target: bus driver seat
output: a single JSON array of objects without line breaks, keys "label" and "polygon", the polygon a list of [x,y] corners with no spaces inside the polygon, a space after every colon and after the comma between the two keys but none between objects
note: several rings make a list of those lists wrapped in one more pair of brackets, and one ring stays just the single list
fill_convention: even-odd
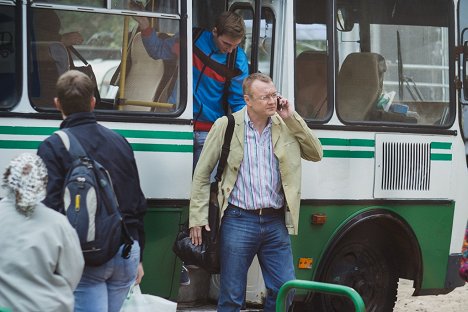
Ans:
[{"label": "bus driver seat", "polygon": [[366,52],[352,53],[347,56],[342,65],[338,75],[337,92],[337,100],[338,112],[343,120],[350,121],[359,121],[370,120],[372,111],[376,108],[376,102],[382,92],[383,86],[383,75],[387,68],[384,58],[380,55],[376,53]]}]

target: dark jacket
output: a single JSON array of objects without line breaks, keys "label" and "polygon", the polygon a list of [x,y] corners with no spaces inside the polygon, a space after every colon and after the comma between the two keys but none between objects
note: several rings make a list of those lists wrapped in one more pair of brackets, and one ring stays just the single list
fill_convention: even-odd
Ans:
[{"label": "dark jacket", "polygon": [[[140,187],[139,177],[132,148],[125,138],[113,131],[97,123],[94,113],[73,113],[61,123],[60,128],[70,128],[71,132],[76,136],[90,157],[102,164],[109,172],[124,220],[133,238],[139,241],[142,256],[143,252],[145,239],[143,221],[146,210],[146,200]],[[65,177],[73,161],[58,135],[52,135],[41,143],[37,153],[44,161],[48,169],[49,178],[47,188],[47,197],[42,203],[64,214],[64,205],[62,193]]]}]

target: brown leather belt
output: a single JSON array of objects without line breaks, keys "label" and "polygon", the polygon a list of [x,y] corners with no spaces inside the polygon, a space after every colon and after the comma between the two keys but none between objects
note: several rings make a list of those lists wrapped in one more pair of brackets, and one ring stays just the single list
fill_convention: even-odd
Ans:
[{"label": "brown leather belt", "polygon": [[229,203],[229,206],[240,209],[249,213],[261,216],[263,215],[264,216],[281,214],[285,211],[284,210],[283,208],[276,209],[271,207],[255,209],[246,209],[238,207]]},{"label": "brown leather belt", "polygon": [[266,208],[263,208],[251,210],[252,209],[245,209],[246,212],[257,215],[262,216],[275,215],[283,213],[283,209],[277,209],[270,207]]}]

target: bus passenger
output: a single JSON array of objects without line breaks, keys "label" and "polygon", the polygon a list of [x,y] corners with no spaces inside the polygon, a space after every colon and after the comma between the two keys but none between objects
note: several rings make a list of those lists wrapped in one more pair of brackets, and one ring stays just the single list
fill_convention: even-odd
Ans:
[{"label": "bus passenger", "polygon": [[[242,93],[242,82],[248,74],[248,59],[242,48],[238,47],[245,35],[245,25],[241,16],[233,12],[224,12],[217,19],[215,25],[211,31],[201,29],[201,33],[194,29],[193,58],[193,107],[194,129],[194,169],[197,163],[207,135],[215,120],[227,114],[229,108],[233,112],[239,111],[245,104]],[[179,57],[179,34],[165,39],[159,38],[154,29],[152,29],[148,18],[135,16],[141,30],[143,43],[149,55],[155,59],[174,59]],[[237,49],[237,53],[233,70],[227,67],[228,55]],[[174,103],[176,97],[174,91],[168,102]],[[226,76],[232,77],[225,91]],[[223,101],[225,96],[227,102]]]},{"label": "bus passenger", "polygon": [[[220,206],[222,218],[220,229],[220,290],[218,302],[218,312],[239,311],[244,301],[248,270],[256,254],[261,267],[267,290],[264,312],[275,311],[275,301],[280,287],[287,281],[295,278],[291,246],[288,231],[292,234],[298,234],[301,182],[301,158],[312,161],[321,161],[323,154],[322,147],[319,141],[302,119],[293,109],[293,105],[286,99],[280,97],[270,77],[261,73],[255,73],[247,77],[242,85],[247,108],[233,114],[235,118],[235,126],[226,168],[220,183]],[[217,120],[209,133],[193,178],[189,216],[190,235],[195,245],[201,244],[202,227],[208,227],[208,197],[210,185],[210,174],[218,160],[227,123],[227,118],[222,118]],[[278,111],[277,104],[282,106]]]},{"label": "bus passenger", "polygon": [[3,175],[2,187],[7,191],[0,203],[0,236],[2,240],[0,258],[0,307],[7,307],[14,311],[60,311],[69,312],[73,311],[74,303],[73,292],[77,286],[83,272],[84,262],[78,235],[65,216],[45,206],[41,201],[45,198],[47,182],[47,169],[41,158],[37,155],[24,153],[14,158],[10,163]]},{"label": "bus passenger", "polygon": [[[143,219],[146,212],[146,200],[140,187],[139,176],[132,148],[125,138],[111,130],[97,123],[93,111],[96,101],[93,95],[94,85],[88,76],[78,71],[72,70],[62,75],[57,82],[57,96],[54,101],[57,109],[61,112],[64,119],[60,126],[61,129],[68,128],[79,141],[90,157],[102,164],[109,172],[124,221],[131,235],[134,239],[130,255],[126,260],[122,256],[123,243],[116,255],[111,260],[100,266],[85,266],[82,278],[75,292],[75,311],[92,312],[119,312],[131,286],[135,283],[139,284],[143,275],[142,257],[145,239]],[[49,181],[47,187],[47,196],[43,203],[60,212],[64,212],[64,203],[62,193],[65,177],[72,164],[72,159],[58,135],[52,135],[39,145],[38,153],[44,160],[49,173]]]}]

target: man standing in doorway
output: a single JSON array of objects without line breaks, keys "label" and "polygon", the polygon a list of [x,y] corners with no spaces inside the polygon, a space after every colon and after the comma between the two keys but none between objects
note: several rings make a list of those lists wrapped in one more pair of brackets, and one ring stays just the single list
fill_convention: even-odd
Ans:
[{"label": "man standing in doorway", "polygon": [[[258,257],[267,289],[264,311],[275,311],[275,302],[279,289],[284,282],[295,278],[290,239],[288,233],[297,235],[301,192],[301,158],[313,161],[320,161],[323,155],[322,147],[319,141],[302,119],[293,109],[293,105],[286,99],[280,97],[270,77],[259,72],[247,77],[243,84],[243,90],[246,108],[234,113],[235,125],[226,167],[219,185],[219,205],[221,210],[220,243],[221,276],[218,308],[220,312],[239,311],[244,301],[248,270],[255,255]],[[208,222],[210,175],[218,160],[227,124],[227,118],[220,118],[215,123],[209,133],[197,167],[194,174],[190,206],[190,235],[194,244],[201,244],[202,227],[208,228]]]},{"label": "man standing in doorway", "polygon": [[[245,35],[245,26],[242,17],[234,12],[226,11],[217,18],[215,25],[211,31],[194,28],[193,33],[193,106],[194,130],[194,169],[197,163],[207,135],[213,124],[217,119],[227,114],[229,110],[236,112],[245,106],[242,90],[242,83],[248,74],[248,59],[242,48],[238,47]],[[143,43],[148,54],[155,59],[176,59],[179,55],[179,34],[165,39],[159,38],[155,31],[150,25],[149,19],[145,17],[134,17],[139,24],[141,30]],[[175,101],[176,87],[169,101]],[[232,65],[228,65],[231,59]]]}]

